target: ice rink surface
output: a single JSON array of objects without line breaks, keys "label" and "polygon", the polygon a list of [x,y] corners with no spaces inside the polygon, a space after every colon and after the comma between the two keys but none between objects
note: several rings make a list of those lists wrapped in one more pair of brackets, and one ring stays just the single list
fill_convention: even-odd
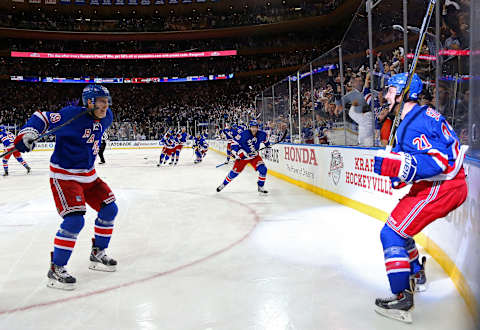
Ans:
[{"label": "ice rink surface", "polygon": [[9,177],[0,179],[0,265],[0,330],[24,329],[156,329],[167,330],[200,329],[251,330],[314,329],[474,329],[473,322],[462,299],[451,281],[435,261],[429,257],[427,264],[429,291],[417,294],[412,326],[387,319],[374,312],[374,298],[390,296],[379,236],[382,222],[268,175],[266,186],[271,194],[260,197],[256,190],[256,173],[249,167],[220,193],[214,192],[232,166],[214,167],[225,159],[211,150],[202,164],[193,165],[192,150],[184,149],[178,167],[156,168],[159,150],[106,150],[107,165],[96,165],[99,174],[110,186],[116,195],[119,213],[108,253],[120,262],[116,273],[95,272],[88,269],[91,240],[96,213],[88,208],[85,226],[79,237],[67,269],[78,281],[77,290],[68,292],[46,288],[46,278],[53,239],[61,220],[56,211],[51,194],[48,177],[49,151],[24,154],[32,169],[30,176],[12,157]]}]

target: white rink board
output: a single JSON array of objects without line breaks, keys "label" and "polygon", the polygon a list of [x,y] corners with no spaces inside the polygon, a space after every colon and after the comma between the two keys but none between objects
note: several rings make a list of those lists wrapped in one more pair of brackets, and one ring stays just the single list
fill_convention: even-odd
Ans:
[{"label": "white rink board", "polygon": [[[161,148],[162,146],[159,140],[146,140],[144,141],[108,141],[107,143],[106,150],[115,149],[140,149]],[[55,142],[41,142],[36,144],[35,151],[49,151],[54,149]],[[191,147],[192,144],[191,141],[187,141],[185,147]]]},{"label": "white rink board", "polygon": [[[408,192],[409,186],[399,190],[392,189],[388,179],[380,177],[373,172],[373,161],[376,150],[368,148],[329,146],[309,145],[280,144],[272,147],[271,153],[261,152],[268,170],[273,170],[288,177],[368,205],[385,212],[390,213],[400,198]],[[480,194],[480,165],[466,160],[466,170],[469,174],[467,178],[469,189],[469,195],[466,202],[459,208],[443,219],[436,221],[424,229],[423,233],[437,245],[453,262],[465,279],[468,286],[462,294],[471,311],[478,316],[478,302],[480,302],[480,258],[480,216],[479,212]],[[226,141],[208,141],[212,147],[226,153]],[[455,273],[457,269],[447,269],[457,286],[465,286]]]}]

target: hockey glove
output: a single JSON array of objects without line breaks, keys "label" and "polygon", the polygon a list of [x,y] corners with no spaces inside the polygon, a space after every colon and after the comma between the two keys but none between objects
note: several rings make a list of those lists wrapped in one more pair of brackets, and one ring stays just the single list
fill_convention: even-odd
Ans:
[{"label": "hockey glove", "polygon": [[374,159],[374,172],[380,175],[384,176],[393,177],[397,177],[401,182],[411,183],[416,173],[417,165],[417,161],[415,157],[407,153],[401,152],[397,153],[393,152],[387,152],[384,150],[379,150],[376,155]]},{"label": "hockey glove", "polygon": [[258,156],[258,152],[256,151],[252,151],[254,152],[250,152],[248,155],[248,158],[251,159],[256,158],[254,157]]},{"label": "hockey glove", "polygon": [[35,145],[34,141],[38,136],[39,135],[35,132],[31,131],[27,131],[25,132],[20,134],[15,138],[14,143],[16,149],[22,153],[31,151],[34,149]]},{"label": "hockey glove", "polygon": [[406,186],[408,185],[404,182],[400,181],[400,179],[396,177],[391,177],[390,179],[392,188],[395,189],[400,189]]}]

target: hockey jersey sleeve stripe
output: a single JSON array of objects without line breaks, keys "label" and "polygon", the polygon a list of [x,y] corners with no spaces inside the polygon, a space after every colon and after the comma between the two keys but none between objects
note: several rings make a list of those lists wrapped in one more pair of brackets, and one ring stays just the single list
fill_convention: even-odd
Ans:
[{"label": "hockey jersey sleeve stripe", "polygon": [[42,131],[42,134],[47,130],[49,126],[49,122],[44,112],[38,111],[37,110],[34,114],[34,116],[38,117],[44,124],[44,128],[40,131]]},{"label": "hockey jersey sleeve stripe", "polygon": [[440,168],[444,171],[448,168],[449,164],[448,163],[448,157],[444,154],[435,149],[432,149],[428,151],[427,154],[432,156],[433,159]]}]

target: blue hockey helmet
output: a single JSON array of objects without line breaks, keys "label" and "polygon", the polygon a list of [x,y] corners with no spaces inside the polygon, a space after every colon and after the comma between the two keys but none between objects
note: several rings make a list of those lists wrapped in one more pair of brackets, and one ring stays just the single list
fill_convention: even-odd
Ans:
[{"label": "blue hockey helmet", "polygon": [[97,97],[107,97],[109,106],[113,105],[112,104],[112,100],[109,92],[108,89],[101,85],[90,84],[85,87],[82,92],[82,101],[84,106],[87,106],[89,98],[94,105]]},{"label": "blue hockey helmet", "polygon": [[259,125],[258,122],[255,120],[250,120],[249,125],[249,127],[256,126],[258,129]]},{"label": "blue hockey helmet", "polygon": [[[392,87],[390,86],[396,87],[396,94],[400,96],[406,85],[408,77],[408,73],[400,73],[393,75],[390,79],[389,77],[388,83],[386,87]],[[406,99],[417,100],[420,93],[422,92],[423,84],[421,80],[417,74],[414,74],[412,80],[408,94]]]}]

